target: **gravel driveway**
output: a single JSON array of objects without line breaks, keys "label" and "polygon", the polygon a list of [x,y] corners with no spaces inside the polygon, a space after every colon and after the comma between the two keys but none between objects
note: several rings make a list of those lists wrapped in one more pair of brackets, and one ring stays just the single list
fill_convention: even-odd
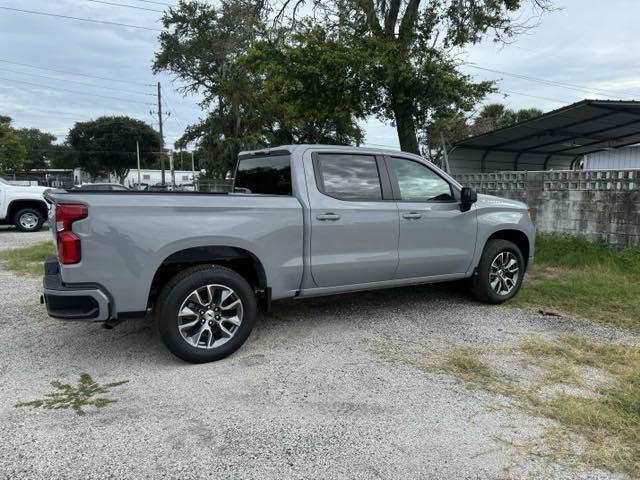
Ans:
[{"label": "gravel driveway", "polygon": [[[442,348],[448,345],[509,346],[527,337],[543,335],[560,329],[592,332],[598,328],[588,323],[535,316],[513,308],[480,306],[450,287],[416,287],[275,304],[272,314],[260,317],[248,343],[230,358],[213,364],[191,365],[180,362],[163,348],[150,320],[130,320],[110,331],[90,323],[66,323],[49,319],[38,302],[40,279],[0,270],[0,452],[0,478],[88,479],[92,478],[271,479],[300,478],[422,479],[583,478],[609,478],[608,472],[571,469],[526,455],[507,445],[539,439],[547,422],[505,405],[505,401],[483,391],[469,389],[446,374],[426,373],[408,364],[386,361],[371,346],[400,341]],[[130,380],[107,395],[118,401],[102,409],[88,408],[84,417],[67,410],[13,408],[16,402],[39,398],[53,389],[48,383],[55,378],[74,384],[83,371],[101,383]],[[0,249],[49,239],[49,231],[29,235],[0,230]]]}]

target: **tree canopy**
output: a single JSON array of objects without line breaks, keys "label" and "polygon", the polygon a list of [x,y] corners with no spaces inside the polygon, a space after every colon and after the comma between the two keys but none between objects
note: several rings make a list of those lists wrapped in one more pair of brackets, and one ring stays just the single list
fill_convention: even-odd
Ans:
[{"label": "tree canopy", "polygon": [[433,163],[440,163],[443,148],[448,148],[454,143],[468,137],[482,134],[500,128],[508,127],[517,123],[529,120],[543,114],[543,111],[535,108],[529,108],[513,110],[500,103],[485,104],[480,111],[475,115],[467,117],[463,115],[455,115],[441,118],[430,125],[428,138],[424,140],[426,147],[423,152]]},{"label": "tree canopy", "polygon": [[216,6],[201,2],[183,2],[176,8],[171,8],[163,19],[165,30],[160,36],[160,50],[155,56],[154,71],[169,70],[186,84],[185,93],[198,92],[203,95],[202,108],[208,111],[204,119],[188,128],[177,146],[196,141],[198,150],[209,152],[202,157],[218,164],[207,163],[207,169],[222,175],[233,167],[240,150],[285,143],[360,143],[364,135],[357,122],[363,120],[368,112],[365,96],[368,91],[357,72],[364,64],[367,58],[356,55],[352,45],[341,41],[322,27],[315,27],[309,22],[300,25],[293,34],[286,28],[267,27],[256,4],[237,0],[231,0]]},{"label": "tree canopy", "polygon": [[116,175],[122,183],[130,170],[136,166],[136,142],[139,142],[141,161],[146,165],[155,161],[159,156],[161,147],[159,134],[149,125],[142,121],[124,116],[107,116],[86,122],[77,122],[68,134],[67,141],[76,153],[79,165],[93,178],[102,175],[111,173]]},{"label": "tree canopy", "polygon": [[21,143],[25,146],[27,157],[22,168],[27,172],[34,169],[55,168],[63,168],[70,169],[78,166],[74,151],[67,144],[55,144],[56,136],[50,133],[45,132],[35,128],[22,128],[14,132],[19,136]]},{"label": "tree canopy", "polygon": [[532,5],[541,12],[548,8],[547,0],[333,0],[296,0],[249,2],[245,0],[225,0],[217,7],[198,0],[184,0],[165,14],[154,71],[171,71],[186,85],[185,92],[199,92],[203,97],[202,107],[208,112],[204,121],[188,129],[183,141],[204,140],[231,163],[238,150],[272,144],[293,142],[360,143],[364,137],[359,122],[371,115],[395,125],[402,150],[419,153],[419,139],[425,143],[433,122],[467,114],[495,86],[490,82],[476,82],[460,71],[458,52],[490,35],[498,42],[512,37],[528,27],[517,20],[517,12],[525,5]]},{"label": "tree canopy", "polygon": [[0,115],[0,171],[10,171],[14,172],[21,169],[24,163],[27,159],[27,152],[18,135],[11,126],[12,120],[10,117]]}]

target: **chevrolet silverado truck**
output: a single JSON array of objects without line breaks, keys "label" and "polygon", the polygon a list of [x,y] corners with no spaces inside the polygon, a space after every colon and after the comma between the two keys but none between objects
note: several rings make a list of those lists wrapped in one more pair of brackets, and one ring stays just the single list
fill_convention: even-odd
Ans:
[{"label": "chevrolet silverado truck", "polygon": [[40,230],[48,215],[48,206],[43,196],[43,192],[50,187],[28,186],[21,186],[13,185],[1,178],[0,179],[0,224],[5,224],[14,225],[19,230],[25,232],[32,232]]},{"label": "chevrolet silverado truck", "polygon": [[525,203],[477,194],[419,156],[394,151],[319,145],[295,145],[241,153],[237,162],[234,193],[51,191],[44,194],[50,204],[57,255],[46,259],[43,297],[49,316],[60,319],[86,319],[111,324],[152,311],[164,344],[178,357],[189,362],[206,362],[225,358],[241,346],[251,333],[258,307],[268,309],[272,301],[418,284],[468,279],[472,294],[481,301],[498,304],[516,295],[534,253],[534,226]]}]

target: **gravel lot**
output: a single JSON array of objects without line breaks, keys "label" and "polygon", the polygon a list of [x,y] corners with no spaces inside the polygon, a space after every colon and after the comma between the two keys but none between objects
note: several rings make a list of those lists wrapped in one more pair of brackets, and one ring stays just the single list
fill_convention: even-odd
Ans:
[{"label": "gravel lot", "polygon": [[[216,478],[323,478],[401,479],[610,478],[608,472],[573,469],[521,453],[504,442],[520,443],[540,439],[547,421],[528,416],[487,392],[470,390],[447,375],[423,372],[410,365],[384,360],[371,346],[400,341],[442,349],[450,345],[506,347],[528,337],[568,330],[603,336],[616,334],[588,323],[535,316],[520,310],[476,304],[454,289],[441,287],[415,287],[276,304],[271,315],[261,317],[247,344],[233,356],[218,363],[194,366],[182,363],[164,349],[149,320],[131,320],[110,331],[90,323],[65,323],[49,319],[38,302],[40,279],[0,270],[0,452],[0,478],[88,479],[93,478]],[[83,371],[101,383],[130,380],[108,394],[118,402],[99,410],[88,407],[86,417],[76,416],[72,411],[14,408],[16,402],[39,398],[52,390],[49,383],[53,378],[75,384]],[[0,231],[0,250],[48,239],[50,233],[23,234],[5,230]]]}]

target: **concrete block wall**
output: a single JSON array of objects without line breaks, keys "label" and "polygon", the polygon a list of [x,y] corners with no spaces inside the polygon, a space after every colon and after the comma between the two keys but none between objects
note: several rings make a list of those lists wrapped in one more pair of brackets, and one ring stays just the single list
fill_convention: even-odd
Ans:
[{"label": "concrete block wall", "polygon": [[512,172],[480,173],[456,175],[456,179],[465,186],[470,186],[480,193],[485,193],[519,200],[528,204],[534,211],[536,224],[538,231],[574,234],[581,234],[593,239],[602,239],[617,247],[640,246],[640,170],[592,170],[588,171],[550,171],[530,172],[516,171]]}]

